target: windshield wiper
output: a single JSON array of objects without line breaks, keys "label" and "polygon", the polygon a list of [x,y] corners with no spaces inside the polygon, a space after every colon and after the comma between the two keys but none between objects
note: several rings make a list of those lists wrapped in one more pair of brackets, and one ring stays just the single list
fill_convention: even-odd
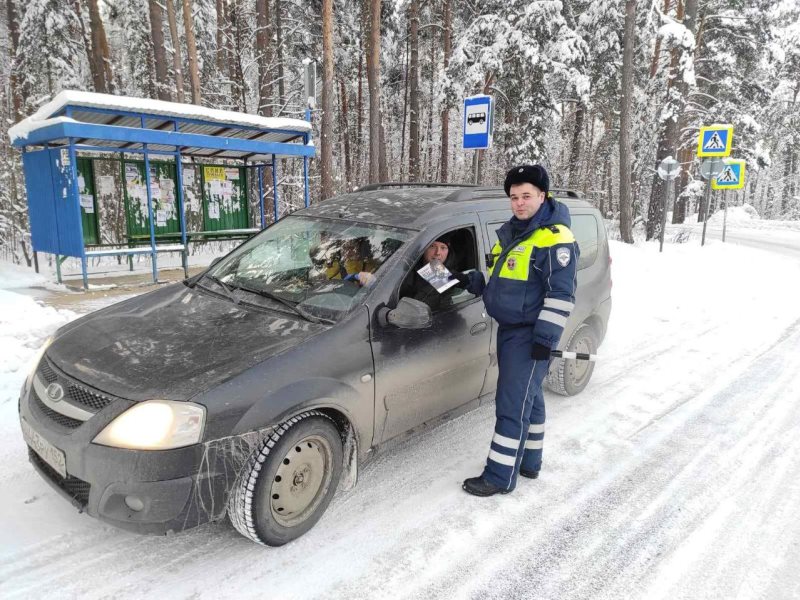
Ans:
[{"label": "windshield wiper", "polygon": [[214,282],[222,288],[233,303],[237,305],[240,303],[240,299],[236,298],[231,289],[219,278],[213,275],[207,273],[201,278],[207,278]]},{"label": "windshield wiper", "polygon": [[279,303],[288,308],[293,312],[308,321],[318,324],[335,324],[333,320],[323,318],[312,315],[300,308],[294,303],[273,293],[266,290],[253,288],[237,283],[231,285],[236,289],[239,289],[270,299]]}]

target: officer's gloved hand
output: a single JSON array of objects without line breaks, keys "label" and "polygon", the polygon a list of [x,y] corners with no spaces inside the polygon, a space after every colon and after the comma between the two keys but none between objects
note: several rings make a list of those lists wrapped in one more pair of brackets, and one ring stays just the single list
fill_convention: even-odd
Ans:
[{"label": "officer's gloved hand", "polygon": [[467,274],[455,271],[457,272],[452,272],[450,276],[450,280],[459,280],[455,287],[461,288],[462,289],[466,289],[470,282],[470,278]]},{"label": "officer's gloved hand", "polygon": [[549,360],[550,358],[551,351],[549,347],[535,342],[532,349],[531,356],[534,360],[541,361]]}]

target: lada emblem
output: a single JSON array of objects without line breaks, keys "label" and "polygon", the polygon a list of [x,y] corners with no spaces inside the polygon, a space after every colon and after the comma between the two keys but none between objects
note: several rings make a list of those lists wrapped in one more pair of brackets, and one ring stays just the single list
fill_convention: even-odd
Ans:
[{"label": "lada emblem", "polygon": [[46,389],[46,394],[49,399],[54,402],[58,402],[62,400],[65,394],[64,389],[59,383],[51,383]]}]

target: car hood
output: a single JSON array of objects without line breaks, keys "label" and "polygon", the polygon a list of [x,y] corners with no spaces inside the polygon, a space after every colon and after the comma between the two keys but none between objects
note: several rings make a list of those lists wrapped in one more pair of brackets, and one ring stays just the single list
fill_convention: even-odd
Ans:
[{"label": "car hood", "polygon": [[92,387],[112,395],[133,400],[161,399],[186,400],[200,392],[225,381],[254,365],[299,343],[327,328],[281,312],[270,311],[243,303],[236,305],[230,300],[199,289],[177,284],[112,306],[77,320],[61,329],[46,354],[61,370]]}]

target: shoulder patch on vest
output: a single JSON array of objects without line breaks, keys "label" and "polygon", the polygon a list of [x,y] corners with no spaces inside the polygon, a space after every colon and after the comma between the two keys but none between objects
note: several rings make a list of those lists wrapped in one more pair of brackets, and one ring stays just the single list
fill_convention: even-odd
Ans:
[{"label": "shoulder patch on vest", "polygon": [[571,250],[567,247],[561,247],[557,249],[556,254],[557,261],[562,267],[566,267],[569,263],[571,259]]}]

